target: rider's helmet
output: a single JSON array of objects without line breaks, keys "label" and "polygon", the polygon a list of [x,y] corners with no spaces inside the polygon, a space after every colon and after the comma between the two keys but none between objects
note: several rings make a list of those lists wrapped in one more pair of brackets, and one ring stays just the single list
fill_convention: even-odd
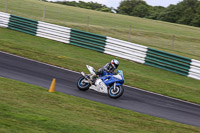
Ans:
[{"label": "rider's helmet", "polygon": [[115,59],[113,59],[112,61],[111,59],[111,64],[114,69],[118,69],[117,68],[119,65],[119,61]]}]

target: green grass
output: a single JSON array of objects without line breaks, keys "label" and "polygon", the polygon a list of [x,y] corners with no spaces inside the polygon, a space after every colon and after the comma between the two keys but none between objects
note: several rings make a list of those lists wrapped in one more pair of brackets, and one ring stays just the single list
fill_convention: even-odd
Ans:
[{"label": "green grass", "polygon": [[0,133],[11,133],[15,132],[20,133],[84,133],[126,133],[130,132],[135,133],[187,133],[195,133],[200,132],[200,128],[178,123],[171,121],[158,118],[115,107],[103,104],[72,96],[57,92],[55,93],[49,93],[46,89],[36,86],[31,85],[17,81],[3,78],[0,78]]},{"label": "green grass", "polygon": [[[77,71],[81,71],[88,72],[88,71],[85,65],[87,64],[92,66],[96,69],[98,69],[115,57],[107,55],[86,49],[69,45],[46,39],[38,37],[7,29],[0,28],[0,50],[15,54],[36,60],[47,63]],[[200,103],[200,81],[190,78],[186,77],[170,72],[152,67],[141,64],[134,63],[117,57],[120,63],[119,69],[124,70],[125,84],[158,93],[177,98],[197,103]]]},{"label": "green grass", "polygon": [[[8,13],[33,19],[38,20],[42,20],[44,6],[46,6],[46,17],[45,21],[48,22],[66,26],[82,30],[86,30],[88,20],[88,16],[90,16],[90,22],[89,31],[95,33],[99,34],[113,37],[118,38],[124,40],[128,40],[129,36],[129,27],[131,24],[131,38],[130,38],[132,42],[144,45],[153,48],[176,54],[194,59],[200,60],[200,28],[170,23],[165,22],[146,19],[122,15],[101,12],[79,8],[44,2],[37,0],[14,0],[12,1],[8,1]],[[0,11],[5,11],[5,0],[0,0]],[[174,47],[172,45],[172,36],[175,35]]]}]

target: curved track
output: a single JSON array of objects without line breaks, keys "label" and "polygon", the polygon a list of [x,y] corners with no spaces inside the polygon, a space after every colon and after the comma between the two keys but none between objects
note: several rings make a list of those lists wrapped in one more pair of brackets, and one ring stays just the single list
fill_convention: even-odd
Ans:
[{"label": "curved track", "polygon": [[56,91],[62,92],[67,94],[76,96],[99,102],[118,107],[131,110],[142,113],[178,122],[195,126],[200,127],[200,105],[185,102],[167,97],[140,90],[135,88],[129,87],[124,86],[125,91],[122,97],[118,99],[111,99],[105,94],[98,93],[90,90],[85,92],[79,91],[76,86],[77,79],[80,77],[80,74],[72,71],[60,68],[42,63],[35,61],[16,56],[2,52],[0,52],[0,76],[21,81],[35,85],[41,86],[47,88],[49,88],[52,78],[56,78]]}]

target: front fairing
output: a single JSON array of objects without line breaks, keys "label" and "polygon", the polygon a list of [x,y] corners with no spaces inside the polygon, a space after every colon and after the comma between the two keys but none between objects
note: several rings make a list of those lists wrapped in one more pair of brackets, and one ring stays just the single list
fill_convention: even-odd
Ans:
[{"label": "front fairing", "polygon": [[114,77],[112,73],[103,72],[102,76],[100,77],[102,80],[106,85],[107,86],[116,82],[121,85],[125,82],[124,81],[123,72],[119,70],[117,70],[117,75],[118,73],[121,77],[122,78],[118,78]]}]

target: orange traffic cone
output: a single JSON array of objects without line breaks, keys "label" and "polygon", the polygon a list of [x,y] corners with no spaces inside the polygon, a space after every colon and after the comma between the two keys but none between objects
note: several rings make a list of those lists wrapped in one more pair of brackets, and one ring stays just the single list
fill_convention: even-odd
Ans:
[{"label": "orange traffic cone", "polygon": [[51,85],[49,89],[49,92],[55,92],[55,88],[56,80],[57,79],[53,78]]}]

